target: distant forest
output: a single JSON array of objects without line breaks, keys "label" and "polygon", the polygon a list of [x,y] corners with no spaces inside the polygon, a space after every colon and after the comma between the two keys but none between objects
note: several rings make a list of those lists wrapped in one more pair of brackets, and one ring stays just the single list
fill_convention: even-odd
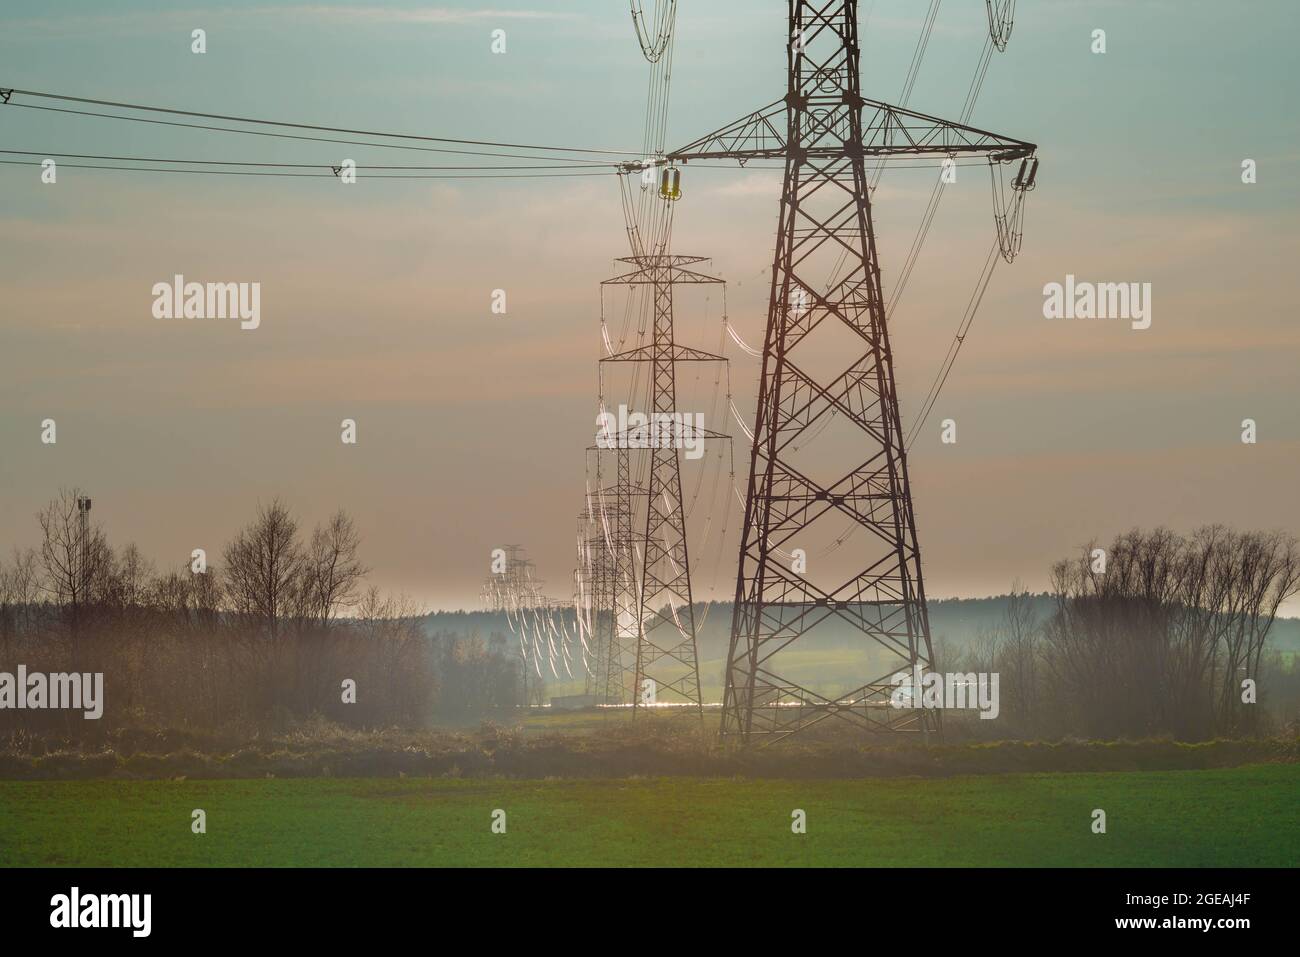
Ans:
[{"label": "distant forest", "polygon": [[[1005,619],[1013,596],[1006,594],[979,598],[930,599],[927,604],[932,635],[936,642],[946,641],[956,650],[967,650],[980,640],[982,634],[999,626]],[[460,610],[428,612],[421,620],[426,633],[487,634],[509,635],[511,630],[504,613]],[[695,605],[695,618],[705,622],[698,635],[701,656],[725,655],[729,643],[732,602],[700,602]],[[1278,617],[1269,636],[1270,647],[1281,652],[1300,652],[1300,618]],[[807,640],[818,645],[841,647],[861,639],[852,629],[829,627],[810,634]],[[1041,621],[1051,617],[1055,601],[1049,592],[1027,593],[1025,600],[1034,618]]]},{"label": "distant forest", "polygon": [[[1300,590],[1300,554],[1293,539],[1280,533],[1240,533],[1215,525],[1182,537],[1165,529],[1127,532],[1102,549],[1093,542],[1051,568],[1052,590],[1034,595],[1015,586],[1010,594],[982,599],[948,599],[927,602],[936,671],[998,673],[1005,710],[999,722],[956,721],[967,734],[1004,737],[1140,737],[1168,734],[1186,740],[1274,731],[1300,723],[1300,619],[1276,618],[1278,608]],[[695,616],[702,682],[706,690],[719,685],[730,639],[731,603],[698,603]],[[423,619],[429,633],[509,634],[505,615],[482,612],[438,612]],[[831,619],[798,640],[800,651],[825,653],[872,646],[871,640],[847,623]],[[581,685],[542,674],[565,694]],[[821,669],[822,684],[835,679]]]}]

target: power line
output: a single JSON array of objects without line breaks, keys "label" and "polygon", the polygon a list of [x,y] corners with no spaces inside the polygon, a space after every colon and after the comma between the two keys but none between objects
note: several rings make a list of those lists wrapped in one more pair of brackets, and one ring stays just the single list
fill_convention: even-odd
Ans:
[{"label": "power line", "polygon": [[[622,156],[635,155],[634,151],[580,148],[513,143],[365,130],[217,114],[79,97],[13,88],[7,91],[11,95],[20,95],[113,108],[240,123],[368,136],[502,148],[562,152],[593,153]],[[6,96],[5,105],[24,105],[10,103]]]},{"label": "power line", "polygon": [[[202,160],[155,157],[143,157],[73,153],[54,150],[0,150],[0,154],[78,159],[91,159],[127,162],[279,168],[332,169],[339,164],[335,161],[311,163],[282,163],[259,161]],[[451,170],[460,171],[596,169],[625,174],[624,170],[606,161],[564,163],[557,160],[543,164],[523,165],[475,165],[471,166],[429,165],[357,164],[356,169],[363,170]],[[941,164],[939,158],[921,162],[893,162],[892,169],[929,169]],[[731,164],[698,162],[692,165],[692,169],[718,169],[735,170]],[[782,172],[785,165],[749,163],[747,169],[775,172]],[[984,162],[976,160],[954,162],[959,166],[984,166]],[[506,154],[473,154],[510,159],[517,158]],[[902,156],[881,158],[896,161],[906,160]]]},{"label": "power line", "polygon": [[[0,149],[0,154],[106,160],[127,162],[230,166],[267,167],[315,169],[333,169],[338,163],[282,163],[243,161],[203,160],[68,153],[53,151],[14,150]],[[612,173],[617,168],[606,162],[545,165],[505,166],[497,165],[459,166],[432,165],[426,166],[357,164],[356,169],[407,170],[537,170],[599,168]]]},{"label": "power line", "polygon": [[644,12],[640,9],[639,0],[629,0],[632,17],[639,44],[646,60],[652,64],[657,63],[665,50],[671,42],[675,17],[676,0],[669,0],[665,6],[656,6],[655,29],[656,33],[653,42],[644,29]]},{"label": "power line", "polygon": [[905,449],[909,451],[921,431],[945,384],[981,304],[998,258],[999,242],[995,240],[961,319],[956,333],[937,374],[923,402],[922,407],[905,440]]},{"label": "power line", "polygon": [[149,124],[302,141],[332,143],[370,147],[465,155],[471,155],[517,159],[531,159],[544,160],[573,159],[578,157],[550,157],[525,154],[463,150],[446,147],[426,147],[404,144],[361,141],[254,130],[246,130],[202,124],[195,124],[114,114],[17,103],[7,105],[18,108]]},{"label": "power line", "polygon": [[[336,178],[333,172],[312,173],[276,172],[265,170],[227,170],[121,166],[89,164],[62,164],[61,168],[141,172],[155,172],[200,175],[227,175],[311,178]],[[507,173],[495,174],[490,173],[436,174],[378,174],[364,177],[368,180],[379,179],[464,179],[509,178],[515,179],[614,176],[614,170],[607,172]],[[19,166],[33,166],[32,162],[13,160],[0,160],[0,165]]]}]

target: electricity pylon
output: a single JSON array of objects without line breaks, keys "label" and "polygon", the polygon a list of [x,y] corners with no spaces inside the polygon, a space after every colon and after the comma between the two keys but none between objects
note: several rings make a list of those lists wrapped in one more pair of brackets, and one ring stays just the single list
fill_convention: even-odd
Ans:
[{"label": "electricity pylon", "polygon": [[611,590],[613,626],[605,692],[610,703],[624,704],[635,692],[635,671],[638,640],[637,625],[637,582],[634,539],[634,520],[637,496],[644,491],[632,482],[631,452],[626,448],[617,448],[616,453],[615,520],[611,574],[613,578]]},{"label": "electricity pylon", "polygon": [[578,516],[578,571],[575,575],[577,590],[575,604],[581,629],[584,621],[590,625],[587,635],[585,693],[601,704],[616,703],[609,700],[606,687],[606,678],[613,639],[613,598],[614,578],[612,570],[614,557],[602,529],[602,518],[594,502]]},{"label": "electricity pylon", "polygon": [[625,447],[613,449],[616,465],[616,483],[610,487],[602,484],[601,456],[611,453],[603,444],[587,450],[596,454],[596,489],[590,493],[590,506],[584,514],[589,524],[584,567],[591,589],[593,637],[596,647],[590,650],[592,661],[586,683],[587,693],[595,696],[601,704],[620,705],[628,702],[633,686],[637,648],[636,619],[637,615],[633,531],[636,496],[645,492],[631,481],[630,450]]},{"label": "electricity pylon", "polygon": [[[603,358],[602,363],[642,362],[650,366],[648,420],[640,426],[607,431],[604,442],[621,450],[645,448],[648,462],[645,490],[645,534],[641,544],[639,589],[636,595],[636,653],[633,686],[633,715],[643,706],[681,700],[703,717],[680,459],[683,441],[728,438],[722,434],[700,428],[679,416],[676,392],[676,364],[686,361],[727,361],[723,357],[675,343],[673,328],[673,286],[680,284],[720,284],[724,281],[687,267],[708,261],[703,257],[656,253],[642,253],[617,260],[632,267],[625,273],[604,281],[603,285],[649,285],[654,316],[650,343]],[[621,458],[619,488],[631,484],[622,474],[625,460]],[[626,560],[635,565],[631,553]]]},{"label": "electricity pylon", "polygon": [[[934,665],[918,544],[873,228],[865,160],[898,156],[944,158],[984,156],[993,164],[1022,161],[1015,189],[1033,184],[1024,167],[1035,145],[867,99],[860,93],[857,0],[789,0],[788,85],[784,99],[665,156],[668,164],[700,159],[785,159],[785,168],[739,564],[721,724],[723,734],[777,740],[833,717],[872,731],[937,729],[937,712],[890,707],[891,676]],[[777,654],[820,628],[848,626],[878,648],[848,691],[824,696],[780,674]],[[860,532],[855,542],[854,572],[847,577],[797,569],[789,556],[806,541],[831,540],[837,545]],[[852,459],[831,465],[811,459],[810,446],[830,424],[850,433],[834,450]]]},{"label": "electricity pylon", "polygon": [[[535,565],[526,555],[522,546],[513,544],[504,546],[503,568],[489,575],[482,587],[481,596],[485,610],[504,614],[512,631],[518,634],[520,645],[520,656],[525,707],[529,704],[529,683],[528,672],[531,665],[541,679],[539,659],[541,632],[536,609],[550,605],[541,593],[542,582],[535,577]],[[533,626],[530,635],[529,622],[531,616]]]}]

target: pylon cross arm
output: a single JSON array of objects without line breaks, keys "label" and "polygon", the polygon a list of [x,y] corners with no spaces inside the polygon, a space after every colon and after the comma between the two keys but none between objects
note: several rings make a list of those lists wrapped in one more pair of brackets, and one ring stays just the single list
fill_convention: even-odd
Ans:
[{"label": "pylon cross arm", "polygon": [[[826,157],[860,155],[872,157],[909,156],[925,158],[978,155],[1002,161],[1024,158],[1036,152],[1035,144],[866,98],[862,100],[862,140],[860,144],[840,140],[822,130],[807,130],[803,140],[790,147],[788,114],[795,107],[783,99],[665,155],[664,163],[680,162],[698,159],[735,159],[739,161],[785,158],[795,152],[808,157]],[[795,115],[804,115],[804,106],[799,106]]]},{"label": "pylon cross arm", "polygon": [[706,362],[724,362],[728,361],[725,357],[674,343],[665,350],[656,351],[658,347],[653,345],[641,346],[601,358],[600,362],[614,363],[619,362],[644,362],[660,357],[660,352],[666,351],[668,355],[663,357],[675,362],[699,361]]}]

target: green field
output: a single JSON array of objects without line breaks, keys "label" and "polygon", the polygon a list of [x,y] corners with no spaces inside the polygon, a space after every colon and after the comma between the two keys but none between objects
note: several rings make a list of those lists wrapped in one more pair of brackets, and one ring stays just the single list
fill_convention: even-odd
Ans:
[{"label": "green field", "polygon": [[[672,778],[597,780],[295,779],[164,781],[0,782],[0,863],[12,866],[561,865],[1094,866],[1292,866],[1300,856],[1300,764],[1279,764],[1195,771],[990,775],[936,779],[778,780]],[[1089,830],[1093,808],[1107,811],[1108,834],[1096,835]],[[497,807],[507,812],[507,834],[491,834],[491,814]],[[193,808],[207,811],[207,834],[190,833]],[[807,811],[807,834],[791,833],[791,811]]]},{"label": "green field", "polygon": [[[831,648],[785,649],[780,652],[780,673],[797,684],[834,697],[844,693],[857,685],[856,675],[864,672],[874,674],[884,673],[892,661],[884,654],[867,657],[859,647],[829,647]],[[725,646],[721,655],[712,656],[702,651],[698,664],[701,684],[701,697],[704,702],[720,703],[723,697],[726,663]],[[544,699],[549,700],[552,696],[577,695],[585,693],[585,680],[552,680],[545,684]]]}]

